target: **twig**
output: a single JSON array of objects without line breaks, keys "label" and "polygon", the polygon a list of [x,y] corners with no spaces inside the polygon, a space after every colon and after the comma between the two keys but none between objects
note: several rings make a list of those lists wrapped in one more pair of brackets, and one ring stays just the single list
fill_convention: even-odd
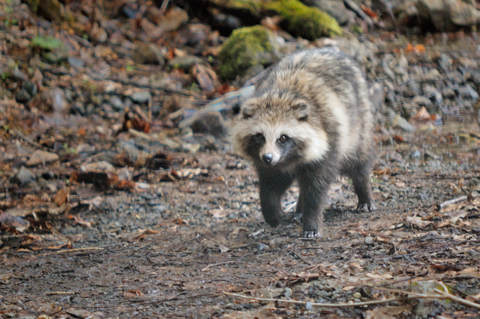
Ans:
[{"label": "twig", "polygon": [[467,200],[468,197],[465,195],[445,201],[437,205],[438,210],[440,210],[446,207],[447,206],[460,202]]},{"label": "twig", "polygon": [[20,138],[32,146],[39,149],[47,149],[47,148],[33,141],[22,133],[21,132],[17,130],[13,130],[12,133],[16,136]]},{"label": "twig", "polygon": [[[380,300],[374,300],[362,302],[352,303],[308,303],[312,306],[321,307],[331,307],[329,308],[338,307],[354,307],[370,305],[381,304],[409,299],[449,299],[468,306],[480,309],[480,304],[475,303],[457,296],[450,294],[447,287],[441,282],[439,282],[443,290],[435,288],[434,291],[438,293],[433,295],[423,294],[398,289],[382,288],[374,288],[377,289],[408,295],[404,297],[396,297]],[[306,305],[308,302],[288,299],[263,298],[247,296],[239,294],[224,292],[224,294],[235,297],[259,301],[274,302],[279,302],[295,304],[301,304]]]},{"label": "twig", "polygon": [[52,292],[47,292],[46,295],[72,295],[77,293],[73,291],[50,291]]},{"label": "twig", "polygon": [[94,80],[99,81],[110,81],[122,84],[123,85],[153,90],[158,90],[171,94],[176,94],[190,97],[190,96],[198,98],[200,97],[197,94],[182,90],[171,89],[166,87],[163,87],[148,85],[141,84],[137,82],[118,79],[107,77],[103,78],[95,76],[90,74],[89,77]]},{"label": "twig", "polygon": [[300,256],[293,251],[291,250],[289,250],[288,253],[293,256],[293,257],[298,259],[304,262],[304,263],[308,265],[312,265],[313,264],[309,261]]},{"label": "twig", "polygon": [[435,288],[434,291],[440,294],[446,298],[450,299],[459,303],[465,305],[475,308],[480,309],[480,304],[475,303],[460,297],[453,295],[448,292],[448,289],[443,282],[439,282],[439,283],[442,287],[443,290],[442,290]]},{"label": "twig", "polygon": [[163,15],[164,12],[165,13],[166,10],[169,3],[169,0],[163,0],[162,4],[161,5],[160,9]]},{"label": "twig", "polygon": [[85,253],[103,250],[105,248],[99,247],[84,247],[82,248],[77,248],[61,250],[47,253],[41,254],[40,256],[52,255],[56,254],[73,253]]},{"label": "twig", "polygon": [[235,262],[233,261],[227,261],[225,262],[218,263],[212,264],[210,264],[205,267],[202,269],[201,270],[201,271],[205,271],[210,268],[213,267],[227,264],[231,264]]},{"label": "twig", "polygon": [[287,299],[264,298],[248,296],[234,293],[230,293],[225,291],[223,293],[230,296],[246,299],[254,300],[258,301],[275,302],[279,302],[295,304],[300,304],[305,305],[308,303],[312,306],[321,307],[331,307],[329,308],[338,307],[351,307],[362,306],[387,303],[395,301],[400,301],[406,299],[413,299],[408,297],[402,298],[395,297],[382,300],[375,300],[363,302],[351,303],[313,303],[303,301]]}]

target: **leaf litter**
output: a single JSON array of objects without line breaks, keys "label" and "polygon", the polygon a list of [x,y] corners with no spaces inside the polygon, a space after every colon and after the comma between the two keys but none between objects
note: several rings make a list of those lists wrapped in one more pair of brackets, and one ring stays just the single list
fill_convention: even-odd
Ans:
[{"label": "leaf litter", "polygon": [[[187,24],[185,11],[174,6],[164,14],[149,2],[125,2],[121,7],[125,21],[97,11],[89,1],[71,2],[47,1],[79,16],[53,32],[45,19],[34,28],[35,17],[18,1],[8,2],[18,7],[18,25],[1,35],[7,54],[0,56],[3,95],[0,104],[0,180],[2,187],[0,202],[0,301],[0,313],[8,317],[34,316],[43,317],[186,317],[201,316],[223,318],[256,317],[324,317],[409,318],[420,316],[473,318],[478,314],[480,289],[479,138],[478,124],[464,123],[436,126],[441,117],[422,105],[413,115],[406,130],[390,127],[378,130],[379,158],[373,173],[374,196],[380,209],[372,214],[353,214],[355,202],[351,185],[342,179],[330,191],[331,204],[326,213],[326,236],[314,242],[298,239],[299,225],[294,223],[274,230],[264,224],[260,213],[255,178],[248,165],[231,153],[221,134],[215,138],[190,131],[179,124],[197,114],[208,99],[219,99],[209,106],[226,109],[225,99],[240,99],[243,91],[219,81],[214,65],[186,59],[195,49],[162,47],[169,40],[174,43],[177,30],[190,34],[208,33],[207,38],[198,40],[199,57],[214,57],[220,36],[206,25]],[[398,52],[422,57],[432,49],[427,45],[409,43],[398,46]],[[294,209],[296,187],[283,200],[288,214]],[[147,42],[151,55],[133,55],[148,48],[135,49],[135,41]],[[366,6],[362,10],[377,21],[378,15]],[[118,1],[104,5],[116,10]],[[172,69],[163,68],[171,61]]]}]

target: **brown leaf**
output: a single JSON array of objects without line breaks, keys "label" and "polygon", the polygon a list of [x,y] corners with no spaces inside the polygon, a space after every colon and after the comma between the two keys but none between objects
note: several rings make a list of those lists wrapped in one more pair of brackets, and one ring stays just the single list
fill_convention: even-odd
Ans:
[{"label": "brown leaf", "polygon": [[67,188],[62,188],[64,189],[60,189],[56,194],[54,198],[54,202],[57,206],[61,206],[67,203],[68,202],[69,194],[69,189]]},{"label": "brown leaf", "polygon": [[210,67],[200,64],[196,64],[193,68],[192,73],[201,88],[208,94],[215,92],[215,88],[219,86],[219,82],[215,73]]}]

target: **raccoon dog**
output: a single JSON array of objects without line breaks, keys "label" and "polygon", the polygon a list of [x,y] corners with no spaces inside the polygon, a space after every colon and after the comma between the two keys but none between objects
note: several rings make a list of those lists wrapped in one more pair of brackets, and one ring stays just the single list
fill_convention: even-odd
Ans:
[{"label": "raccoon dog", "polygon": [[294,180],[298,181],[300,191],[295,214],[302,216],[304,237],[317,237],[323,216],[322,212],[324,207],[329,186],[340,173],[352,178],[354,189],[358,197],[358,209],[374,210],[369,183],[369,178],[374,156],[374,150],[372,140],[372,108],[369,100],[367,85],[361,71],[353,61],[335,48],[323,48],[303,51],[288,56],[279,62],[256,87],[254,95],[243,104],[232,131],[233,145],[236,152],[252,161],[258,175],[261,207],[266,222],[272,226],[277,226],[281,221],[281,197]]}]

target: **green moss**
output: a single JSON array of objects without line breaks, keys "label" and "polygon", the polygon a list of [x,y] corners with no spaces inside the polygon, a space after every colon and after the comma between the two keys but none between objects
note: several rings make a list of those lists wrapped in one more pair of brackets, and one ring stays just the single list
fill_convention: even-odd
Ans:
[{"label": "green moss", "polygon": [[311,40],[324,36],[332,36],[341,34],[342,30],[334,18],[319,9],[306,6],[297,0],[274,0],[265,4],[266,9],[274,11],[284,18],[286,30],[293,34]]},{"label": "green moss", "polygon": [[55,38],[49,36],[43,37],[45,36],[37,36],[32,40],[31,44],[32,46],[40,48],[46,50],[54,50],[59,48],[62,46],[62,42],[59,40]]},{"label": "green moss", "polygon": [[219,6],[230,9],[231,10],[247,10],[253,14],[258,14],[262,7],[262,1],[264,0],[211,0],[211,3],[212,2],[218,6]]},{"label": "green moss", "polygon": [[276,55],[271,33],[262,26],[255,26],[236,29],[224,44],[218,56],[220,64],[219,69],[219,73],[222,78],[228,80],[236,79],[235,77],[244,75],[252,66],[271,64]]}]

